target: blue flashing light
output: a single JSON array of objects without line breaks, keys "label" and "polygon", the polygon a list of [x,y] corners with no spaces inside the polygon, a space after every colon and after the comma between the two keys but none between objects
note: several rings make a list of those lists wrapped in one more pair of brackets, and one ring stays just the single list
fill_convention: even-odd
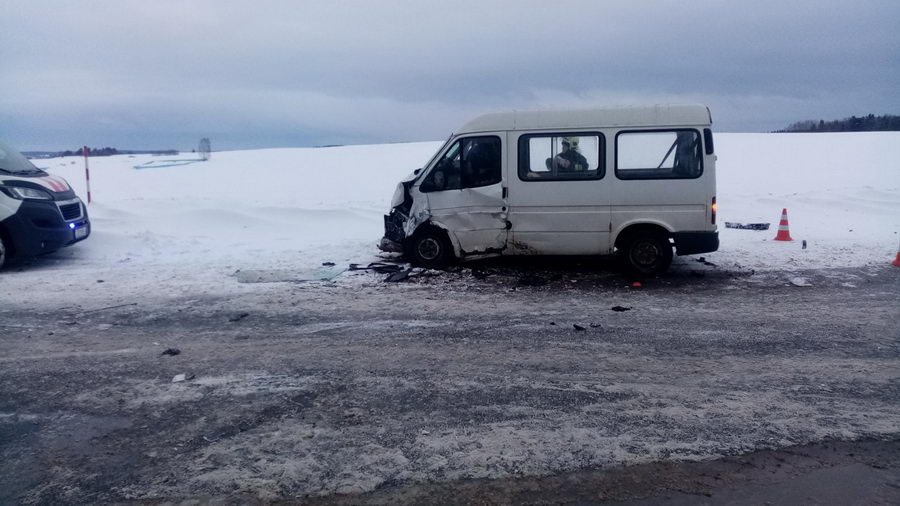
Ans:
[{"label": "blue flashing light", "polygon": [[74,223],[69,223],[69,228],[74,230],[76,228],[76,224]]}]

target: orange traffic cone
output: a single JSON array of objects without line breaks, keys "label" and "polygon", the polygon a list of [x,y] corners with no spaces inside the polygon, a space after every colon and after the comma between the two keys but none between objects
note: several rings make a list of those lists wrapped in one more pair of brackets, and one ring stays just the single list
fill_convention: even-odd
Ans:
[{"label": "orange traffic cone", "polygon": [[793,241],[790,235],[788,222],[787,211],[785,207],[782,212],[781,218],[777,234],[774,240],[777,241]]},{"label": "orange traffic cone", "polygon": [[900,267],[900,246],[898,246],[898,250],[896,258],[892,263],[891,265]]}]

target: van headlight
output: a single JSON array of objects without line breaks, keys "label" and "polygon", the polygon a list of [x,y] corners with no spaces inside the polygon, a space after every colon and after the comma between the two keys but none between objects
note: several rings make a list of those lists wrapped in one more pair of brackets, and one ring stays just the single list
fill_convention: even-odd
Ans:
[{"label": "van headlight", "polygon": [[54,198],[47,192],[42,190],[31,188],[15,186],[0,186],[0,190],[8,196],[15,199],[21,200],[26,199],[47,200],[51,200]]}]

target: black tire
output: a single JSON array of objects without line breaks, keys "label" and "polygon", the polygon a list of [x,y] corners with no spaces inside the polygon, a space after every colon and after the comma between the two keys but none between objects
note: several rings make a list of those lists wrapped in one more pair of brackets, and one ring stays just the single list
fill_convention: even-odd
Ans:
[{"label": "black tire", "polygon": [[410,244],[410,258],[413,264],[419,266],[431,269],[444,269],[449,266],[453,259],[453,255],[450,244],[444,232],[434,228],[428,227],[416,233]]},{"label": "black tire", "polygon": [[670,266],[673,256],[673,250],[667,236],[658,232],[645,231],[647,232],[637,232],[631,235],[625,240],[621,252],[621,257],[627,269],[634,273],[644,275],[656,275],[664,273]]},{"label": "black tire", "polygon": [[4,269],[2,268],[9,263],[9,259],[11,252],[9,247],[3,235],[2,231],[0,231],[0,269]]}]

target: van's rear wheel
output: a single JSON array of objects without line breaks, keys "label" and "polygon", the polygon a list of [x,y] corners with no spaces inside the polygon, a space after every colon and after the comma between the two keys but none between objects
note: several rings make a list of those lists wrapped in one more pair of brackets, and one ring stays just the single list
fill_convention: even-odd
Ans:
[{"label": "van's rear wheel", "polygon": [[660,274],[666,271],[672,262],[673,254],[672,247],[667,237],[663,233],[647,231],[645,232],[638,232],[628,238],[621,253],[626,266],[631,271],[639,274],[650,275]]},{"label": "van's rear wheel", "polygon": [[426,228],[416,234],[411,242],[411,259],[414,264],[423,267],[433,269],[444,269],[449,265],[453,257],[450,244],[446,236],[442,231],[432,228]]},{"label": "van's rear wheel", "polygon": [[9,259],[10,250],[2,233],[0,230],[0,269],[2,269]]}]

